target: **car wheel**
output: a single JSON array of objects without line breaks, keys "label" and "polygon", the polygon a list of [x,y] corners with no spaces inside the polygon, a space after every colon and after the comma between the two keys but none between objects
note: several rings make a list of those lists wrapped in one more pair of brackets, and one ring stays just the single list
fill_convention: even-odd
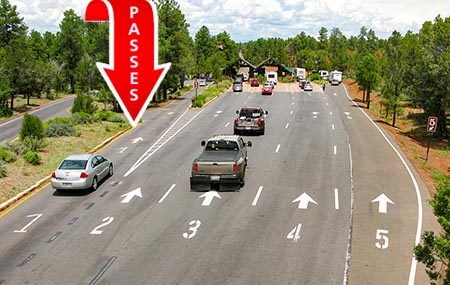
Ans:
[{"label": "car wheel", "polygon": [[234,129],[234,135],[239,135],[239,131],[236,129]]},{"label": "car wheel", "polygon": [[261,128],[260,135],[264,135],[265,133],[265,128],[263,128],[262,130]]},{"label": "car wheel", "polygon": [[96,191],[98,187],[98,184],[97,177],[94,177],[93,180],[92,185],[91,187],[93,191]]},{"label": "car wheel", "polygon": [[243,175],[240,181],[240,187],[243,187],[245,184],[245,167],[244,170]]},{"label": "car wheel", "polygon": [[113,176],[113,166],[111,163],[109,167],[109,172],[108,173],[109,177]]}]

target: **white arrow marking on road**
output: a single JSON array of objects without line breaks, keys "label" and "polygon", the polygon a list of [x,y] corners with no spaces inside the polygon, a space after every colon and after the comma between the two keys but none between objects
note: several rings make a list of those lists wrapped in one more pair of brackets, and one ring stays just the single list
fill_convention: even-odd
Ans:
[{"label": "white arrow marking on road", "polygon": [[120,196],[121,197],[126,197],[120,202],[123,203],[128,203],[136,196],[142,198],[141,188],[140,187],[136,189],[125,194]]},{"label": "white arrow marking on road", "polygon": [[202,201],[202,206],[209,206],[214,198],[215,197],[221,199],[222,199],[220,195],[215,191],[208,191],[208,192],[198,197],[200,198],[204,198],[203,203]]},{"label": "white arrow marking on road", "polygon": [[383,193],[379,196],[373,200],[372,199],[372,203],[374,203],[378,202],[379,204],[378,212],[381,213],[387,213],[387,204],[389,203],[394,205],[395,203],[391,200]]},{"label": "white arrow marking on road", "polygon": [[294,203],[298,202],[299,204],[298,208],[301,209],[307,209],[309,203],[313,203],[317,205],[317,202],[312,199],[308,194],[304,193],[292,201]]},{"label": "white arrow marking on road", "polygon": [[140,141],[143,141],[143,138],[141,137],[137,138],[132,139],[132,144],[134,144]]}]

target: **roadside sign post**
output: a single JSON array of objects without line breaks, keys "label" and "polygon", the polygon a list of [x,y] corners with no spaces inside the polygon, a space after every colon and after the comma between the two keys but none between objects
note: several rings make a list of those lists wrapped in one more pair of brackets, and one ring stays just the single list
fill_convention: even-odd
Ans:
[{"label": "roadside sign post", "polygon": [[[427,133],[430,134],[435,133],[437,129],[437,127],[438,117],[434,116],[429,116],[428,118],[427,129]],[[426,157],[425,161],[428,161],[430,145],[431,143],[431,135],[428,141]]]},{"label": "roadside sign post", "polygon": [[197,98],[197,94],[199,85],[197,78],[196,78],[194,82],[195,94],[195,98]]}]

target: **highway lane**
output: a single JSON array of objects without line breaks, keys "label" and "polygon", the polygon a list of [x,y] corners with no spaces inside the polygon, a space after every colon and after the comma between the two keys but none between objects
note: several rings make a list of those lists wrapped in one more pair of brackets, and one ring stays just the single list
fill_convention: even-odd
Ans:
[{"label": "highway lane", "polygon": [[[352,244],[352,255],[350,269],[349,284],[362,284],[370,278],[372,284],[428,284],[429,280],[425,273],[424,267],[420,266],[416,273],[416,265],[413,259],[413,247],[417,238],[417,227],[420,235],[424,216],[426,224],[437,230],[435,220],[430,207],[425,201],[430,197],[427,188],[420,180],[412,165],[407,161],[399,148],[386,132],[381,133],[379,128],[350,100],[342,86],[334,87],[328,86],[325,93],[338,107],[350,139],[353,162],[354,189],[354,222]],[[405,165],[401,160],[405,158]]]},{"label": "highway lane", "polygon": [[[72,106],[74,97],[71,96],[66,98],[56,101],[51,104],[42,107],[29,113],[36,115],[44,121],[49,120],[56,117],[66,117],[70,115],[70,111],[69,111]],[[11,120],[0,125],[0,142],[6,140],[11,140],[17,137],[21,127],[23,119],[23,115],[19,117]]]},{"label": "highway lane", "polygon": [[[44,191],[2,219],[0,225],[2,229],[20,228],[18,220],[25,222],[25,216],[41,211],[43,215],[18,238],[10,229],[5,247],[10,248],[8,261],[2,257],[0,279],[19,284],[38,280],[50,283],[63,280],[68,283],[83,284],[98,280],[100,284],[119,284],[126,281],[133,284],[214,283],[263,283],[268,282],[309,284],[314,283],[341,284],[344,276],[350,212],[350,173],[346,137],[332,134],[330,111],[320,96],[286,92],[269,97],[244,92],[240,94],[225,94],[203,111],[190,110],[200,115],[189,125],[127,177],[123,176],[137,152],[117,153],[118,142],[104,151],[117,161],[116,174],[95,192],[81,197],[66,196],[51,197],[51,190]],[[250,166],[247,173],[246,186],[239,192],[220,193],[223,199],[215,199],[208,208],[201,205],[201,193],[189,192],[189,178],[192,159],[201,151],[199,142],[215,132],[231,132],[235,110],[245,103],[260,104],[269,110],[267,134],[261,137],[247,137],[255,143],[250,152]],[[143,199],[136,198],[129,204],[122,204],[120,196],[138,187],[142,187]],[[308,209],[299,209],[299,203],[291,202],[304,192],[311,196],[318,204],[308,204]],[[188,222],[201,221],[196,235],[188,239],[195,231]],[[339,209],[336,209],[336,189],[340,190]],[[50,215],[44,205],[49,199],[57,201],[49,206]],[[101,234],[90,234],[97,227]],[[29,209],[34,203],[42,207]],[[122,183],[115,186],[109,184],[114,181]],[[337,122],[335,126],[337,130],[342,126]],[[335,155],[334,146],[339,150]],[[316,119],[313,112],[319,113]]]}]

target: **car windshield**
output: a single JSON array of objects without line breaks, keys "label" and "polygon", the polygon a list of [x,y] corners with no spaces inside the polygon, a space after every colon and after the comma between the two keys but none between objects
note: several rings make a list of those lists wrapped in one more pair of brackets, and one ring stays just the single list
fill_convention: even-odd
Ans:
[{"label": "car windshield", "polygon": [[240,113],[240,117],[260,117],[261,114],[259,110],[257,109],[241,109]]},{"label": "car windshield", "polygon": [[59,169],[72,170],[81,170],[85,169],[88,161],[86,160],[64,160],[61,164],[59,168]]},{"label": "car windshield", "polygon": [[237,142],[233,141],[219,140],[211,140],[213,141],[208,141],[208,142],[205,149],[207,151],[234,151],[238,150],[238,146]]}]

